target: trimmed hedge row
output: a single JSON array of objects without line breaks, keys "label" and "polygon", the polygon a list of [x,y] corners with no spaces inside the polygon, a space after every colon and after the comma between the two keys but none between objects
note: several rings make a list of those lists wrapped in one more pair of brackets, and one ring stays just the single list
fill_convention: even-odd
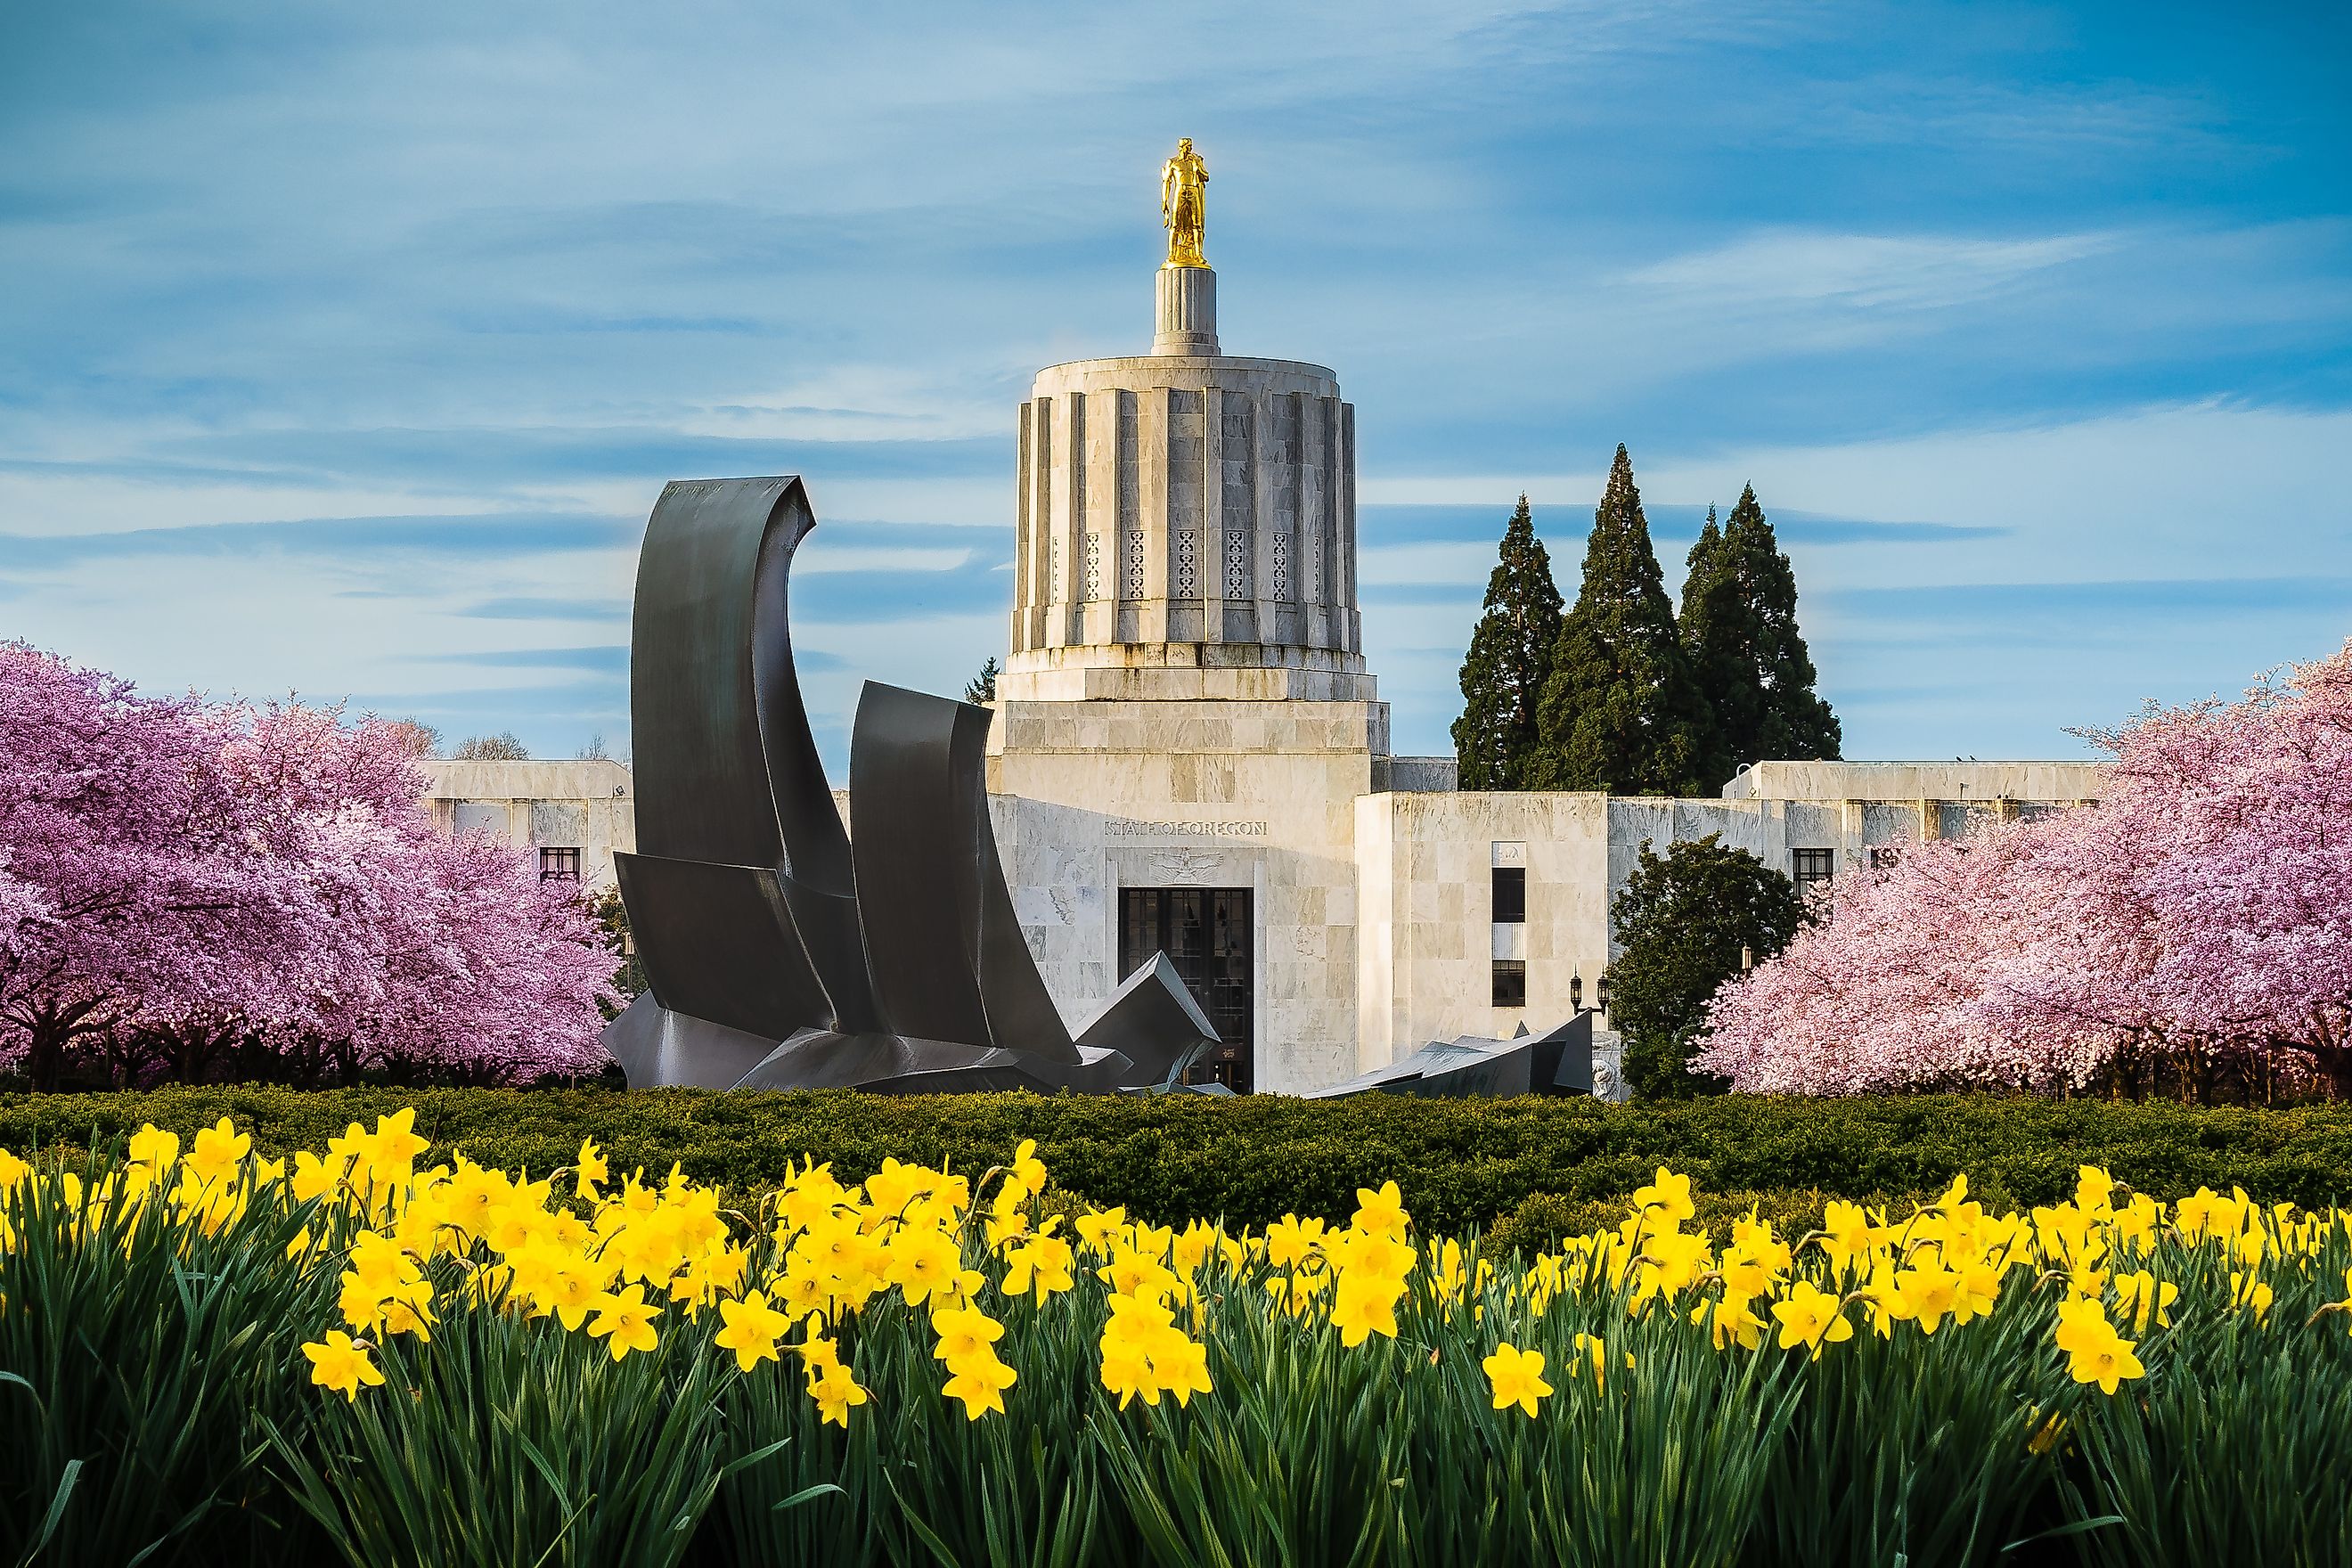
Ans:
[{"label": "trimmed hedge row", "polygon": [[481,1163],[542,1173],[569,1163],[583,1135],[602,1143],[614,1169],[665,1173],[674,1161],[696,1180],[750,1194],[776,1182],[788,1161],[814,1156],[846,1179],[864,1177],[889,1156],[980,1173],[1033,1137],[1060,1185],[1159,1223],[1211,1215],[1258,1226],[1291,1212],[1345,1218],[1358,1188],[1394,1177],[1424,1229],[1488,1225],[1535,1202],[1520,1226],[1538,1233],[1601,1213],[1668,1163],[1711,1194],[1777,1194],[1792,1212],[1834,1197],[1897,1199],[1939,1191],[1962,1171],[1988,1204],[2044,1204],[2072,1193],[2078,1164],[2103,1164],[2129,1185],[2168,1201],[2205,1185],[2317,1207],[2352,1196],[2352,1109],[2329,1106],[2273,1110],[1978,1097],[1916,1097],[1816,1100],[1729,1097],[1617,1107],[1584,1100],[1425,1100],[1377,1095],[1333,1102],[1272,1097],[1143,1100],[1008,1095],[899,1098],[850,1093],[351,1089],[309,1093],[261,1086],[83,1095],[0,1095],[0,1146],[16,1151],[123,1138],[146,1121],[186,1135],[226,1114],[252,1132],[263,1152],[320,1147],[348,1124],[413,1104],[438,1160],[459,1149]]}]

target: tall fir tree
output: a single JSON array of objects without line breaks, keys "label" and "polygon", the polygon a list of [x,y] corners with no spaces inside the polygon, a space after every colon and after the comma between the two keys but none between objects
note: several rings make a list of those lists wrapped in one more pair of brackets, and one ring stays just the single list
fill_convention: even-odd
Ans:
[{"label": "tall fir tree", "polygon": [[1527,787],[1526,769],[1537,743],[1537,709],[1551,663],[1560,625],[1562,601],[1552,575],[1548,552],[1534,531],[1528,497],[1522,493],[1501,542],[1498,563],[1491,574],[1482,616],[1473,634],[1460,674],[1465,710],[1452,727],[1461,790],[1514,790]]},{"label": "tall fir tree", "polygon": [[1538,714],[1538,743],[1526,780],[1529,788],[1605,791],[1621,795],[1690,795],[1705,793],[1704,777],[1714,720],[1685,656],[1646,525],[1627,449],[1619,445],[1586,552],[1580,595],[1563,622]]},{"label": "tall fir tree", "polygon": [[1841,727],[1829,704],[1813,691],[1816,673],[1797,622],[1797,591],[1793,571],[1750,487],[1745,488],[1718,537],[1705,531],[1691,552],[1679,626],[1685,647],[1716,715],[1718,742],[1708,761],[1709,794],[1715,793],[1740,764],[1768,759],[1836,759],[1841,752]]},{"label": "tall fir tree", "polygon": [[1747,600],[1738,591],[1714,506],[1710,505],[1700,534],[1685,558],[1686,572],[1677,627],[1695,676],[1707,699],[1712,721],[1700,751],[1699,777],[1711,795],[1736,772],[1739,760],[1727,732],[1742,700],[1752,702],[1753,693],[1704,660],[1702,655],[1714,650],[1692,637],[1694,605],[1707,604],[1706,615],[1720,622],[1747,613]]}]

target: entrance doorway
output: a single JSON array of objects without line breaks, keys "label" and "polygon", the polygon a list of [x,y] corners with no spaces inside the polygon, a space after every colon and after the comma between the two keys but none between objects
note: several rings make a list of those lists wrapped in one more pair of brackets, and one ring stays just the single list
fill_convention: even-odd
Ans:
[{"label": "entrance doorway", "polygon": [[1252,1051],[1254,1038],[1253,895],[1249,889],[1127,888],[1120,890],[1119,973],[1129,976],[1157,952],[1165,952],[1217,1032],[1221,1042],[1210,1059],[1186,1073],[1187,1082],[1216,1081],[1244,1094],[1253,1089]]}]

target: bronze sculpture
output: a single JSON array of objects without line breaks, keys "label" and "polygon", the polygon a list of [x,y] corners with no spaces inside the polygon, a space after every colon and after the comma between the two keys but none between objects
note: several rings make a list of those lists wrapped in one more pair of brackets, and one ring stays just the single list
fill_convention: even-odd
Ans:
[{"label": "bronze sculpture", "polygon": [[655,507],[641,552],[632,632],[632,714],[637,756],[637,853],[616,855],[616,872],[649,986],[604,1036],[632,1087],[853,1087],[887,1092],[1017,1089],[1094,1092],[1169,1090],[1216,1034],[1163,956],[1139,969],[1075,1037],[1053,1004],[1016,924],[989,823],[982,762],[989,713],[981,708],[868,682],[852,735],[852,787],[862,833],[853,844],[835,807],[797,686],[787,617],[790,561],[816,521],[797,477],[672,482]]}]

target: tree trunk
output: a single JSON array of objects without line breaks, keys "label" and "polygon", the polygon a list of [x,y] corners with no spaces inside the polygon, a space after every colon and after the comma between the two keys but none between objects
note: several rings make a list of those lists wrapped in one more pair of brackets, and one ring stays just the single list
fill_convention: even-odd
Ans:
[{"label": "tree trunk", "polygon": [[61,1073],[65,1040],[70,1037],[70,1031],[46,1020],[28,1031],[28,1047],[25,1061],[25,1071],[31,1090],[36,1093],[55,1091]]}]

